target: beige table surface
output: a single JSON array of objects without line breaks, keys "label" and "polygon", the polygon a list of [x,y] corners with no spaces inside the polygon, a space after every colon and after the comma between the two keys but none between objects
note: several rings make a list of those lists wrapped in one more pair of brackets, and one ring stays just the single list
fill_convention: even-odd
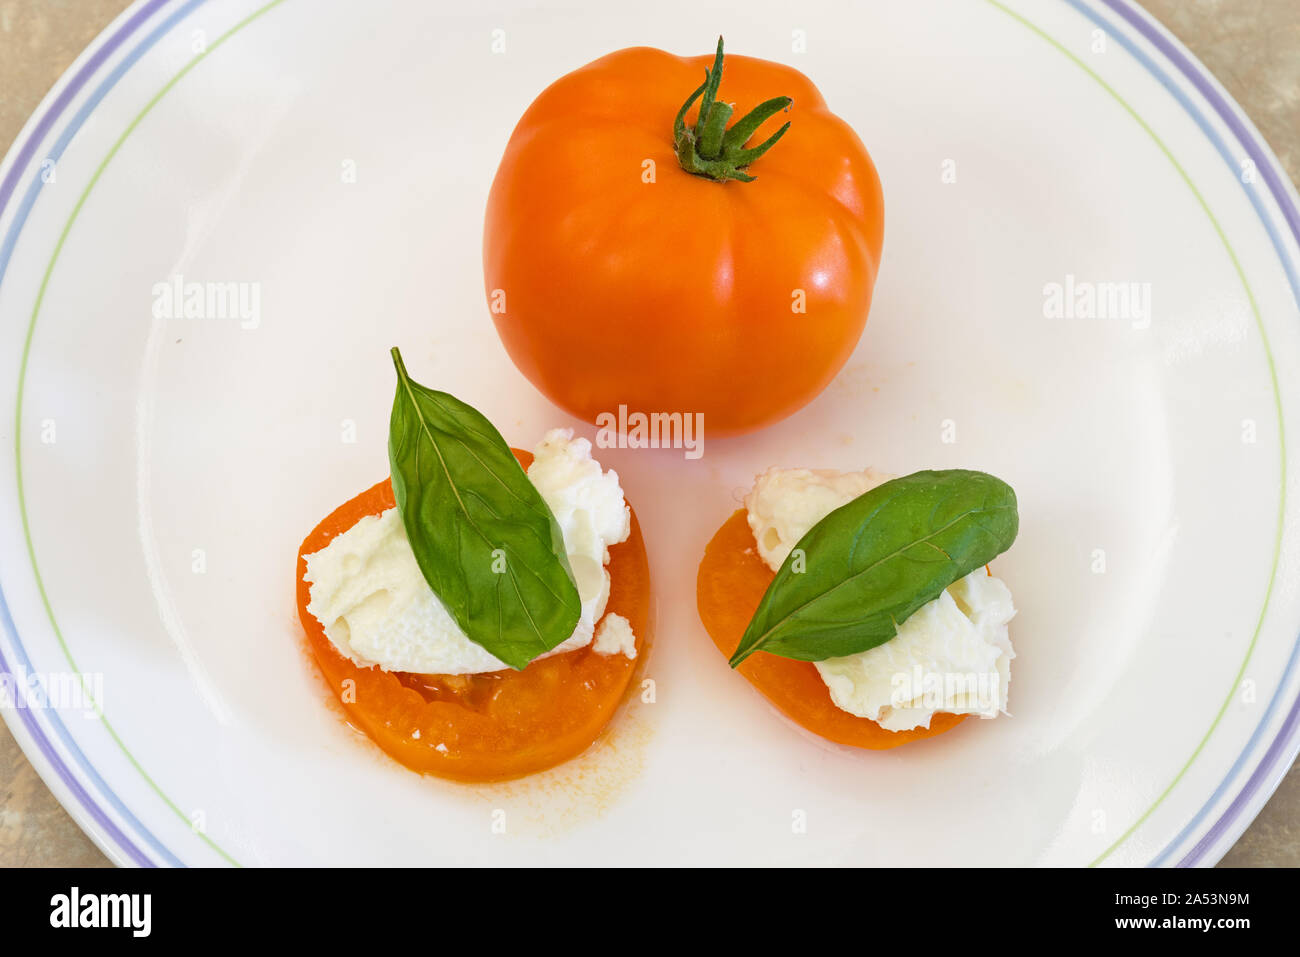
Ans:
[{"label": "beige table surface", "polygon": [[[1300,182],[1300,0],[1147,0],[1146,6],[1208,66],[1257,125],[1295,182]],[[42,97],[83,48],[128,4],[128,0],[0,0],[0,156],[4,153]],[[107,866],[107,860],[53,799],[4,726],[0,726],[0,866],[46,865]],[[1222,863],[1235,866],[1300,866],[1300,762],[1289,773],[1270,802]]]}]

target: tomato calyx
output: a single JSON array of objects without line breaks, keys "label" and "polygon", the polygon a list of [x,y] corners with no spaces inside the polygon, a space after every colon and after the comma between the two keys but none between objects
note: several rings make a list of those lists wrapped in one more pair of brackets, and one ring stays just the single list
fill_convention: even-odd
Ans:
[{"label": "tomato calyx", "polygon": [[[723,72],[723,39],[720,35],[712,69],[706,69],[705,81],[689,97],[678,112],[674,124],[674,145],[681,167],[689,173],[722,182],[729,180],[748,182],[755,180],[744,170],[774,145],[791,126],[788,121],[774,134],[758,146],[746,149],[745,144],[763,122],[775,114],[790,107],[793,98],[781,96],[764,101],[728,129],[727,125],[735,107],[716,99]],[[686,127],[685,115],[696,100],[701,101],[695,127]]]}]

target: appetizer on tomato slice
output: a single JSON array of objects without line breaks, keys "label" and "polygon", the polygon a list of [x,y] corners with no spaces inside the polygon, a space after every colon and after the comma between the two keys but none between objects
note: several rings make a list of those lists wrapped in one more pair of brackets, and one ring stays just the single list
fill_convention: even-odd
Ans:
[{"label": "appetizer on tomato slice", "polygon": [[411,381],[394,349],[399,378],[390,431],[391,476],[333,511],[302,543],[297,561],[297,598],[301,618],[315,660],[351,721],[397,761],[415,770],[462,781],[497,781],[539,771],[576,756],[592,744],[620,705],[649,641],[648,563],[637,520],[624,499],[618,476],[592,459],[590,442],[562,428],[549,431],[532,454],[510,448],[490,423],[467,404]]},{"label": "appetizer on tomato slice", "polygon": [[896,480],[871,470],[854,473],[801,469],[771,469],[759,477],[744,503],[722,526],[707,546],[697,577],[697,607],[706,630],[733,667],[785,715],[812,732],[837,743],[878,751],[948,731],[972,713],[991,718],[1006,711],[1012,649],[1007,624],[1016,613],[1008,587],[988,571],[986,564],[1011,545],[1019,527],[1014,491],[985,473],[958,470],[916,473]]},{"label": "appetizer on tomato slice", "polygon": [[864,329],[880,262],[883,237],[883,198],[878,174],[857,133],[833,113],[811,80],[787,65],[731,54],[724,59],[721,38],[714,56],[681,57],[643,46],[614,52],[556,80],[535,99],[511,134],[488,197],[483,244],[485,294],[496,329],[516,366],[548,399],[590,423],[624,405],[634,413],[702,413],[714,437],[756,430],[790,415],[821,392],[850,356]]}]

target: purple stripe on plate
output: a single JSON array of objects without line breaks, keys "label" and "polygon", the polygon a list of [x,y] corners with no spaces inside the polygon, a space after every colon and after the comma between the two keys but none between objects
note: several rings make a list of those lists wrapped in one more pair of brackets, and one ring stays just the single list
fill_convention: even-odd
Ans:
[{"label": "purple stripe on plate", "polygon": [[2,215],[22,173],[27,168],[34,153],[53,125],[90,78],[138,27],[153,16],[169,0],[149,0],[120,27],[83,65],[42,115],[28,136],[0,187],[0,215]]},{"label": "purple stripe on plate", "polygon": [[[69,105],[104,62],[169,0],[150,0],[138,9],[110,35],[81,67],[44,111],[25,139],[0,187],[0,217],[4,213],[21,176],[28,168],[38,147]],[[154,862],[136,846],[85,790],[46,737],[28,708],[19,708],[20,718],[42,754],[89,814],[132,861],[141,866],[155,866]],[[1,651],[0,672],[13,674]],[[17,632],[11,621],[15,636]]]},{"label": "purple stripe on plate", "polygon": [[[142,867],[155,867],[155,863],[136,847],[104,812],[99,804],[86,791],[60,758],[40,728],[29,707],[15,705],[14,709],[42,753],[54,768],[60,779],[66,784],[77,800],[133,862]],[[0,653],[0,673],[17,676],[12,672],[1,650]]]},{"label": "purple stripe on plate", "polygon": [[[1253,161],[1285,219],[1295,240],[1300,244],[1300,212],[1277,172],[1277,164],[1232,106],[1210,81],[1206,70],[1196,64],[1174,43],[1130,0],[1100,0],[1103,4],[1119,16],[1149,42],[1186,77],[1228,127]],[[1289,755],[1294,737],[1300,724],[1300,696],[1292,706],[1284,723],[1258,765],[1229,806],[1188,853],[1177,863],[1179,867],[1193,867],[1232,829],[1261,788],[1275,786],[1279,779],[1277,765]]]}]

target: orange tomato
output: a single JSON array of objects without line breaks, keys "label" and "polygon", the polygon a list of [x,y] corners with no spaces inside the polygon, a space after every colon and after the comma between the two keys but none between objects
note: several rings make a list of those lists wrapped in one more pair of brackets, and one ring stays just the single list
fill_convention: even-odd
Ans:
[{"label": "orange tomato", "polygon": [[[866,321],[883,242],[883,200],[877,171],[855,131],[830,111],[815,85],[791,67],[743,56],[728,56],[714,106],[697,90],[674,137],[674,118],[711,63],[710,57],[678,57],[649,47],[617,51],[557,80],[531,104],[511,136],[488,198],[484,238],[485,287],[497,330],[516,366],[554,403],[589,422],[626,404],[629,412],[702,413],[704,427],[717,436],[751,431],[780,420],[809,402],[827,385],[854,349]],[[756,130],[742,126],[726,150],[738,163],[700,157],[716,150],[717,117],[741,116],[779,94],[793,98],[785,112],[768,105]],[[789,129],[760,159],[745,152],[786,121]],[[714,138],[696,128],[702,108],[712,120]],[[700,176],[683,168],[683,161],[706,170]]]},{"label": "orange tomato", "polygon": [[[814,664],[760,652],[746,659],[735,669],[784,714],[811,732],[838,743],[866,749],[883,750],[948,731],[967,716],[942,713],[933,716],[929,728],[901,732],[887,731],[873,721],[850,714],[835,705]],[[700,617],[718,650],[728,659],[734,653],[766,589],[775,576],[758,555],[744,508],[727,519],[708,545],[697,576],[697,600]]]},{"label": "orange tomato", "polygon": [[[633,512],[631,536],[610,549],[611,592],[606,611],[627,617],[636,637],[637,659],[597,653],[589,647],[531,662],[524,670],[460,676],[407,674],[360,667],[337,651],[318,620],[306,608],[311,599],[304,556],[318,551],[364,516],[381,513],[396,504],[387,478],[329,514],[300,545],[297,563],[297,601],[301,620],[318,667],[353,723],[389,755],[412,770],[466,782],[502,781],[543,770],[578,755],[593,743],[619,706],[650,641],[648,562],[639,525]],[[531,461],[530,453],[514,450],[524,467]]]}]

